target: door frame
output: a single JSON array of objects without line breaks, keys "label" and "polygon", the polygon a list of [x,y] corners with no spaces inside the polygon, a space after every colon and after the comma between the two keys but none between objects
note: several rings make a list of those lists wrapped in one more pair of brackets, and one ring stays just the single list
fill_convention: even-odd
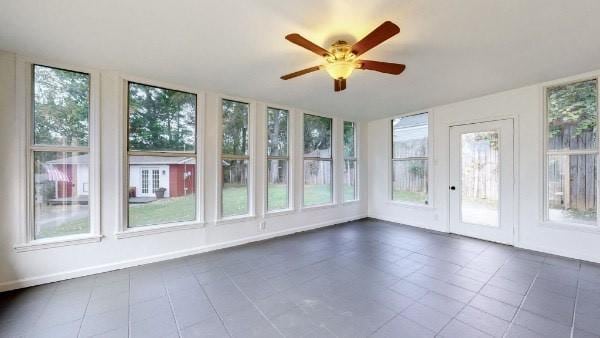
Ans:
[{"label": "door frame", "polygon": [[510,114],[506,115],[497,115],[488,117],[453,121],[448,122],[445,126],[445,139],[448,140],[448,145],[444,148],[448,155],[445,163],[447,172],[446,181],[442,186],[445,190],[446,202],[445,204],[447,209],[446,216],[446,232],[451,234],[450,190],[449,188],[451,180],[450,173],[450,139],[451,135],[450,131],[452,127],[489,122],[495,122],[503,120],[512,120],[513,124],[513,233],[511,246],[520,247],[520,240],[519,231],[520,227],[519,220],[520,211],[519,206],[520,197],[519,194],[520,188],[519,177],[520,149],[519,142],[520,136],[519,119],[516,114]]},{"label": "door frame", "polygon": [[[139,180],[140,178],[140,194],[142,197],[146,197],[155,196],[154,189],[154,185],[152,173],[153,170],[158,170],[159,172],[159,188],[160,186],[160,168],[158,167],[146,166],[141,166],[140,169]],[[143,173],[144,169],[148,171],[148,193],[144,194],[142,193],[143,179]]]}]

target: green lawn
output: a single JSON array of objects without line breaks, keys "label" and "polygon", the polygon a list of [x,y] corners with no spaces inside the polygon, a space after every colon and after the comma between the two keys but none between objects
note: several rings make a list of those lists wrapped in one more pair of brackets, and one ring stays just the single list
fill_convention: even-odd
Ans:
[{"label": "green lawn", "polygon": [[424,203],[427,199],[427,193],[423,192],[411,192],[400,190],[398,190],[394,189],[393,194],[393,200],[396,201],[406,202],[413,203]]},{"label": "green lawn", "polygon": [[288,192],[287,185],[283,184],[270,184],[268,187],[268,193],[267,202],[269,211],[276,210],[288,209],[289,205]]},{"label": "green lawn", "polygon": [[36,238],[49,238],[53,237],[80,234],[89,232],[89,218],[85,217],[66,221],[58,226],[50,227],[44,227],[36,234]]},{"label": "green lawn", "polygon": [[311,206],[323,204],[328,204],[332,202],[332,189],[331,185],[318,185],[304,185],[304,206]]},{"label": "green lawn", "polygon": [[[184,197],[166,198],[143,204],[130,204],[129,209],[129,226],[133,227],[195,220],[195,199],[193,194]],[[223,217],[247,214],[247,187],[238,185],[225,185],[223,189]],[[43,228],[37,236],[43,238],[85,233],[89,231],[89,219],[87,217],[67,221],[58,226]],[[305,185],[304,190],[304,205],[311,206],[331,203],[331,185]],[[269,185],[268,196],[269,210],[288,209],[287,185],[280,184]],[[352,186],[344,186],[344,200],[353,200],[354,192]]]},{"label": "green lawn", "polygon": [[195,199],[193,194],[187,196],[161,199],[145,204],[131,204],[129,207],[129,226],[132,227],[147,225],[178,222],[185,221],[190,221],[195,219]]},{"label": "green lawn", "polygon": [[244,185],[224,184],[222,191],[222,214],[224,217],[240,215],[248,214],[248,194],[247,187]]}]

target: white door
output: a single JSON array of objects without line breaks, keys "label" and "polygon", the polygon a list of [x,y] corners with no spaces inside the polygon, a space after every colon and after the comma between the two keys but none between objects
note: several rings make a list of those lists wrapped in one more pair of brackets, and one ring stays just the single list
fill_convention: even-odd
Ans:
[{"label": "white door", "polygon": [[450,232],[476,238],[508,244],[513,244],[514,213],[513,119],[502,120],[455,126],[450,127],[450,227]]},{"label": "white door", "polygon": [[154,196],[156,191],[159,187],[159,168],[141,168],[141,196]]}]

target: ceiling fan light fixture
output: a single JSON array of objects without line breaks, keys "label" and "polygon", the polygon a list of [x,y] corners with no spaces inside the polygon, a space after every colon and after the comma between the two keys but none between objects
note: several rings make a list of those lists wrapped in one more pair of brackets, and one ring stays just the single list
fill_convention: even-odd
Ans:
[{"label": "ceiling fan light fixture", "polygon": [[329,75],[334,79],[347,79],[351,74],[356,67],[357,69],[356,63],[352,62],[344,61],[334,61],[334,62],[327,64],[325,68]]}]

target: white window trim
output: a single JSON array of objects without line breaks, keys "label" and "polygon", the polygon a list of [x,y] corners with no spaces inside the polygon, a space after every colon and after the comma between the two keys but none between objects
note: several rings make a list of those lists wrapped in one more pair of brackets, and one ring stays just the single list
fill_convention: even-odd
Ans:
[{"label": "white window trim", "polygon": [[[24,226],[19,226],[14,248],[18,252],[72,245],[98,242],[102,239],[100,221],[100,170],[99,166],[100,146],[100,75],[97,70],[40,59],[21,56],[16,57],[16,106],[15,110],[19,136],[18,147],[20,156],[19,167],[19,185],[18,200],[23,202],[19,204],[19,219],[24,220]],[[33,198],[31,193],[33,176],[32,172],[32,120],[33,68],[35,64],[86,73],[90,75],[89,138],[88,151],[90,160],[89,167],[89,211],[90,229],[89,233],[41,239],[34,239]]]},{"label": "white window trim", "polygon": [[[257,134],[256,123],[256,111],[257,101],[249,99],[224,95],[216,95],[217,118],[217,133],[216,152],[217,156],[216,163],[217,178],[216,191],[217,200],[215,214],[216,216],[215,225],[222,225],[242,222],[255,219],[256,217],[255,203],[256,199],[255,180],[256,165],[255,156],[256,134]],[[249,133],[248,138],[248,214],[223,217],[222,212],[222,182],[223,178],[222,173],[222,152],[223,130],[222,126],[223,122],[223,115],[222,104],[223,100],[228,100],[247,103],[249,107],[248,116],[248,129]]]},{"label": "white window trim", "polygon": [[[301,195],[300,204],[300,211],[315,210],[335,207],[339,204],[340,198],[338,197],[339,193],[339,185],[336,180],[340,177],[336,173],[336,169],[340,167],[336,162],[339,160],[337,149],[339,145],[338,138],[336,134],[340,128],[335,126],[340,123],[338,118],[307,111],[300,112],[300,141],[301,167],[300,191]],[[305,206],[304,195],[304,164],[305,160],[304,151],[304,115],[311,115],[331,119],[331,167],[332,201],[329,203]],[[329,161],[329,158],[324,160]]]},{"label": "white window trim", "polygon": [[[196,89],[169,83],[142,78],[121,73],[119,77],[120,89],[120,96],[121,116],[119,129],[121,134],[119,138],[120,160],[119,167],[122,174],[119,179],[120,192],[119,215],[120,222],[115,232],[116,238],[121,239],[157,234],[174,231],[196,229],[205,227],[204,212],[204,145],[206,96],[204,92]],[[196,219],[191,221],[176,222],[128,228],[128,152],[127,146],[128,142],[128,86],[130,82],[159,87],[191,93],[196,95],[196,175],[195,179],[196,185]],[[156,152],[156,156],[160,156],[160,152]]]},{"label": "white window trim", "polygon": [[[386,178],[387,194],[387,204],[419,209],[434,209],[434,189],[432,189],[432,180],[434,177],[434,155],[433,151],[434,147],[434,135],[433,131],[434,121],[434,113],[432,109],[397,115],[388,120],[389,133],[386,133],[387,135],[386,149],[388,161],[387,170],[388,177]],[[393,121],[394,119],[418,115],[424,113],[428,114],[428,121],[427,164],[428,173],[427,177],[428,183],[427,190],[428,204],[399,201],[393,200],[393,193],[392,184],[393,177],[392,173],[393,169]]]},{"label": "white window trim", "polygon": [[[342,178],[341,184],[342,188],[340,190],[342,191],[341,195],[341,200],[343,205],[354,204],[360,201],[360,185],[359,181],[360,173],[360,155],[358,141],[359,143],[359,124],[357,121],[344,119],[342,122],[341,129],[341,140],[340,142],[342,146],[341,152],[342,162],[341,164],[342,168],[341,172]],[[354,157],[349,159],[355,162],[355,188],[354,199],[349,200],[345,200],[344,197],[343,171],[345,167],[345,163],[346,159],[344,149],[344,122],[349,122],[353,123],[354,129]]]},{"label": "white window trim", "polygon": [[[541,117],[542,135],[541,143],[542,145],[541,160],[542,166],[541,185],[541,197],[540,224],[545,227],[568,230],[577,230],[585,232],[600,233],[600,203],[597,203],[596,209],[597,213],[597,220],[596,225],[591,225],[579,223],[554,221],[549,219],[548,194],[548,146],[547,142],[548,132],[548,112],[546,98],[548,89],[553,87],[591,80],[597,80],[597,113],[598,121],[600,121],[600,74],[594,73],[572,77],[565,79],[546,82],[540,86],[541,107],[542,111]],[[600,174],[600,141],[597,136],[596,143],[596,151],[560,151],[554,152],[555,155],[566,154],[576,155],[586,153],[596,153],[596,167],[597,175]],[[596,184],[596,197],[600,196],[600,185],[597,179]]]},{"label": "white window trim", "polygon": [[[295,194],[294,184],[293,184],[295,175],[294,168],[295,161],[294,160],[295,120],[292,116],[296,114],[294,109],[280,105],[264,103],[264,112],[265,116],[264,121],[264,125],[265,131],[263,156],[264,170],[263,169],[264,178],[263,215],[283,215],[293,213],[295,210]],[[288,113],[287,147],[288,175],[288,208],[268,210],[268,158],[267,154],[268,144],[268,108],[286,110]]]}]

